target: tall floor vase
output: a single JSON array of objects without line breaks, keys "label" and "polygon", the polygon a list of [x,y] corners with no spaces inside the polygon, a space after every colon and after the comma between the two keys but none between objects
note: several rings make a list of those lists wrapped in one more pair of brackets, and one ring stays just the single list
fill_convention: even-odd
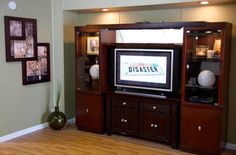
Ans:
[{"label": "tall floor vase", "polygon": [[50,127],[55,130],[60,130],[65,126],[67,121],[66,116],[63,112],[59,111],[59,107],[57,106],[55,106],[55,111],[51,113],[48,117],[48,122]]}]

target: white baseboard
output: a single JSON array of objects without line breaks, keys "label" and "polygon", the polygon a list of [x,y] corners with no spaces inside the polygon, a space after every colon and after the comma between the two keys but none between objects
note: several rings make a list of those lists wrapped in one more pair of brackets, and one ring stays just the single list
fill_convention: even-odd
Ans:
[{"label": "white baseboard", "polygon": [[[47,123],[40,124],[32,127],[17,131],[13,133],[0,137],[0,143],[3,142],[19,137],[24,135],[29,134],[31,133],[42,129],[48,127],[48,123],[46,122]],[[71,118],[73,119],[70,119],[66,122],[69,124],[74,124],[75,122],[75,118]]]},{"label": "white baseboard", "polygon": [[67,120],[67,124],[74,124],[75,122],[75,118],[70,118],[72,119]]},{"label": "white baseboard", "polygon": [[46,127],[48,127],[48,123],[47,122],[42,124],[41,124],[28,128],[12,133],[4,136],[0,137],[0,142],[4,142],[18,137],[34,132],[42,129]]},{"label": "white baseboard", "polygon": [[236,150],[236,144],[228,143],[227,143],[225,147],[227,149],[232,150]]}]

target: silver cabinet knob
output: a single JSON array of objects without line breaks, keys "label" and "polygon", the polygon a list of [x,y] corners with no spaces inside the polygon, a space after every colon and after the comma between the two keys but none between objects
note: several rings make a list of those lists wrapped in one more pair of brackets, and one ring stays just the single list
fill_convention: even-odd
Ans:
[{"label": "silver cabinet knob", "polygon": [[157,128],[159,126],[156,124],[155,123],[154,128]]},{"label": "silver cabinet knob", "polygon": [[87,114],[89,110],[90,109],[86,109]]},{"label": "silver cabinet knob", "polygon": [[203,129],[201,128],[203,127],[199,126],[197,127],[198,131],[201,131]]},{"label": "silver cabinet knob", "polygon": [[187,69],[191,68],[190,67],[187,63],[186,68]]},{"label": "silver cabinet knob", "polygon": [[158,108],[155,106],[153,106],[154,111],[156,109]]},{"label": "silver cabinet knob", "polygon": [[124,119],[124,122],[127,123],[127,119]]},{"label": "silver cabinet knob", "polygon": [[122,117],[121,122],[124,122],[124,119]]},{"label": "silver cabinet knob", "polygon": [[153,127],[155,125],[153,123],[149,126]]},{"label": "silver cabinet knob", "polygon": [[121,103],[124,105],[126,105],[126,102]]}]

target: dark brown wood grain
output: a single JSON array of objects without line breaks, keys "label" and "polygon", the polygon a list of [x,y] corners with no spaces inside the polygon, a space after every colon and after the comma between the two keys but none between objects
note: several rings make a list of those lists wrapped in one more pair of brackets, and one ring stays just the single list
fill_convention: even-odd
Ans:
[{"label": "dark brown wood grain", "polygon": [[[142,138],[148,139],[169,144],[174,148],[178,148],[179,140],[181,149],[187,151],[200,154],[219,154],[224,147],[226,138],[227,124],[228,83],[229,71],[229,64],[232,24],[224,22],[204,22],[175,22],[153,23],[114,24],[108,25],[91,25],[75,27],[75,42],[76,48],[75,52],[76,66],[76,89],[77,97],[76,120],[78,129],[100,133],[106,129],[108,135],[115,133]],[[111,60],[111,53],[116,47],[135,48],[177,48],[183,51],[179,60],[182,64],[178,67],[181,72],[181,79],[178,80],[181,86],[180,91],[180,95],[174,98],[158,99],[156,98],[114,93],[115,88],[112,82],[114,71]],[[125,29],[152,29],[181,28],[184,27],[183,41],[183,45],[169,44],[150,44],[128,43],[116,43],[116,30]],[[215,88],[211,90],[217,104],[205,104],[198,102],[192,102],[188,99],[191,95],[190,89],[186,87],[190,77],[197,77],[201,69],[202,62],[215,62],[219,64],[219,75],[216,76]],[[95,35],[99,36],[99,54],[97,58],[99,62],[99,71],[100,75],[97,88],[91,87],[81,88],[81,67],[80,58],[86,54],[86,46],[87,37]],[[208,45],[211,50],[214,44],[214,39],[221,39],[221,54],[219,58],[213,59],[208,59],[205,57],[197,57],[195,54],[196,46],[201,45]],[[191,31],[199,34],[198,40],[194,37],[188,34],[187,31]],[[95,59],[90,56],[89,59],[92,66]],[[205,31],[212,31],[213,33],[204,36]],[[192,68],[187,71],[186,66],[191,63]],[[89,114],[85,112],[88,108],[93,111]],[[128,124],[120,120],[127,118]],[[151,124],[158,125],[158,128],[151,127]],[[198,91],[197,95],[204,95],[204,93]],[[126,107],[122,104],[126,101]],[[221,32],[216,35],[217,31]],[[156,109],[152,109],[155,105]],[[103,124],[107,124],[105,128]]]},{"label": "dark brown wood grain", "polygon": [[[153,140],[164,143],[169,144],[174,148],[178,148],[178,130],[177,128],[179,123],[177,108],[179,105],[178,99],[160,99],[130,95],[111,93],[113,92],[106,92],[107,110],[107,117],[109,117],[107,124],[107,129],[108,135],[116,133],[116,134],[120,134],[130,136],[140,137],[141,138]],[[123,122],[122,118],[123,119],[127,119],[128,122]]]}]

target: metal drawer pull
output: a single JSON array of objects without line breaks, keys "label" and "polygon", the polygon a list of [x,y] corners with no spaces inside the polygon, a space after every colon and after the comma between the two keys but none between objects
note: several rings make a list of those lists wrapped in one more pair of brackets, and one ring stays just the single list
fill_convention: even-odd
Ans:
[{"label": "metal drawer pull", "polygon": [[152,127],[155,125],[153,124],[149,125]]},{"label": "metal drawer pull", "polygon": [[126,105],[126,102],[123,102],[123,105]]},{"label": "metal drawer pull", "polygon": [[89,110],[87,108],[86,110],[87,114]]},{"label": "metal drawer pull", "polygon": [[190,67],[188,63],[186,66],[186,69],[189,69]]},{"label": "metal drawer pull", "polygon": [[122,117],[121,122],[124,122],[124,119]]},{"label": "metal drawer pull", "polygon": [[159,126],[156,124],[153,126],[156,128]]},{"label": "metal drawer pull", "polygon": [[157,107],[155,106],[153,106],[154,111]]},{"label": "metal drawer pull", "polygon": [[203,130],[202,129],[201,125],[200,127],[199,125],[197,129],[199,130],[197,131],[199,131]]},{"label": "metal drawer pull", "polygon": [[125,119],[124,122],[127,123],[127,119]]}]

